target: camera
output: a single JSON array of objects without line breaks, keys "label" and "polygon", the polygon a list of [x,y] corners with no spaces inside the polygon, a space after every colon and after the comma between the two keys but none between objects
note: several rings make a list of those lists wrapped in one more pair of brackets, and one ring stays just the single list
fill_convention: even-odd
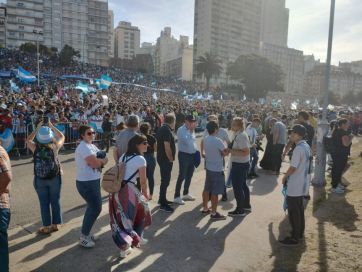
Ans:
[{"label": "camera", "polygon": [[96,158],[101,159],[102,159],[106,158],[107,154],[105,151],[98,151],[96,154]]}]

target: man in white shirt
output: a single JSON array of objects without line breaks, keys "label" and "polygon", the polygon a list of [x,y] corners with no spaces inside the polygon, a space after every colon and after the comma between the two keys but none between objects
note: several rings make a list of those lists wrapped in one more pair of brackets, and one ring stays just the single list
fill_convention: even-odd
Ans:
[{"label": "man in white shirt", "polygon": [[288,246],[294,246],[299,244],[300,240],[304,238],[305,221],[304,214],[303,196],[308,185],[308,175],[310,171],[311,153],[311,149],[305,140],[303,140],[306,134],[306,128],[301,125],[295,125],[292,130],[291,139],[296,145],[292,157],[289,168],[282,181],[284,186],[287,186],[287,194],[286,198],[288,209],[289,220],[292,228],[291,237],[287,237],[279,242],[282,244]]}]

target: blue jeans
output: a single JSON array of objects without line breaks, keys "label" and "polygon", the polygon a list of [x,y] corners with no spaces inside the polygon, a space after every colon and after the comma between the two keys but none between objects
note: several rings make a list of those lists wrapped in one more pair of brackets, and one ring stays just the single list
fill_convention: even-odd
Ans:
[{"label": "blue jeans", "polygon": [[248,163],[237,163],[233,162],[231,172],[232,182],[234,193],[235,198],[237,203],[237,207],[236,209],[240,211],[244,208],[250,208],[250,192],[248,187],[246,183],[248,171],[249,171],[250,164]]},{"label": "blue jeans", "polygon": [[256,174],[255,169],[256,166],[259,159],[258,154],[258,152],[256,148],[251,148],[250,151],[250,167],[249,174]]},{"label": "blue jeans", "polygon": [[4,208],[0,208],[0,270],[1,272],[5,272],[9,271],[9,259],[8,238],[8,234],[7,232],[10,221],[11,213],[10,214],[10,209]]},{"label": "blue jeans", "polygon": [[161,206],[165,206],[168,205],[166,196],[167,194],[167,189],[169,185],[171,177],[172,168],[173,166],[173,162],[162,160],[158,160],[158,162],[160,169],[161,181],[160,188],[160,192],[159,201]]},{"label": "blue jeans", "polygon": [[34,187],[37,193],[39,199],[42,222],[43,226],[49,226],[52,224],[61,224],[62,220],[60,200],[62,179],[60,175],[50,179],[41,179],[37,177],[34,178]]},{"label": "blue jeans", "polygon": [[153,195],[154,187],[154,175],[156,164],[156,160],[154,154],[150,153],[151,154],[143,154],[147,164],[146,173],[146,174],[148,181],[150,195]]},{"label": "blue jeans", "polygon": [[95,180],[83,181],[76,181],[76,186],[79,193],[86,202],[87,206],[82,225],[81,232],[83,235],[88,236],[96,220],[101,212],[102,208],[102,202],[100,186],[100,179]]},{"label": "blue jeans", "polygon": [[174,198],[180,197],[180,193],[182,184],[185,179],[185,181],[183,193],[183,195],[187,195],[189,193],[189,189],[194,171],[195,168],[194,163],[194,156],[195,155],[182,152],[178,152],[179,168],[179,173],[176,185]]}]

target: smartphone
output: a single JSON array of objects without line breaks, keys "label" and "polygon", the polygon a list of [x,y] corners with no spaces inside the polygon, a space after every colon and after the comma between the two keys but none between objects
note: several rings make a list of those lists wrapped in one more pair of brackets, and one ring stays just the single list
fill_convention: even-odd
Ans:
[{"label": "smartphone", "polygon": [[48,124],[49,120],[50,119],[46,116],[44,116],[43,119],[43,124],[46,125]]}]

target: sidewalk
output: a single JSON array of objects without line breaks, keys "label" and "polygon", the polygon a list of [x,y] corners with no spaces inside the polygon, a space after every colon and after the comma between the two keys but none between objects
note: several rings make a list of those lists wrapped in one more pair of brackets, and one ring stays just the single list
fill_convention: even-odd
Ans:
[{"label": "sidewalk", "polygon": [[[227,220],[215,222],[210,221],[208,216],[201,216],[201,195],[204,183],[205,171],[199,171],[193,178],[191,186],[191,192],[197,199],[193,202],[188,202],[183,206],[176,206],[175,212],[171,214],[160,212],[156,206],[159,186],[155,186],[155,200],[151,201],[151,207],[153,214],[153,225],[145,231],[145,236],[150,242],[140,249],[136,249],[124,260],[119,259],[117,249],[112,240],[110,232],[107,199],[105,199],[102,212],[93,230],[98,238],[95,249],[82,249],[77,243],[84,211],[84,206],[72,210],[64,214],[64,224],[61,230],[49,236],[40,236],[36,234],[39,224],[30,225],[23,228],[17,228],[9,230],[9,239],[11,271],[17,272],[28,271],[75,271],[79,272],[108,271],[239,271],[271,271],[273,267],[265,268],[265,263],[272,263],[274,248],[278,246],[276,240],[279,235],[278,225],[285,217],[282,207],[281,185],[277,180],[278,176],[266,175],[262,172],[257,180],[250,181],[251,199],[253,211],[244,218],[227,218]],[[232,189],[228,191],[229,201],[220,203],[219,211],[224,214],[233,209],[235,205]],[[172,180],[168,192],[168,198],[172,200],[176,180]]]}]

